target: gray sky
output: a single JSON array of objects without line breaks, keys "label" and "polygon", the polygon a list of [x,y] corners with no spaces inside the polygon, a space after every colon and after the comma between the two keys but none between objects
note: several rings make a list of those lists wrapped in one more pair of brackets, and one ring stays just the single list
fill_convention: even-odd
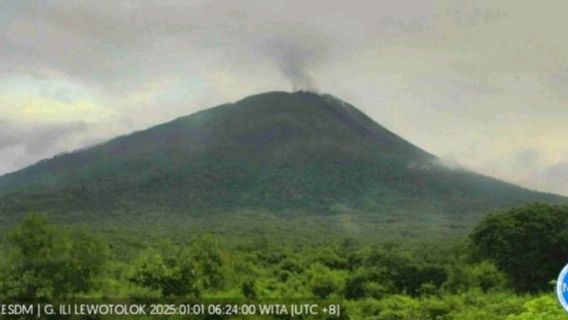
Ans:
[{"label": "gray sky", "polygon": [[486,0],[405,0],[343,1],[277,0],[267,1],[235,0],[123,0],[0,0],[0,173],[13,171],[55,154],[87,146],[120,134],[140,129],[209,107],[268,90],[314,89],[333,94],[357,106],[381,124],[446,161],[534,189],[568,195],[568,21],[568,3],[564,0]]}]

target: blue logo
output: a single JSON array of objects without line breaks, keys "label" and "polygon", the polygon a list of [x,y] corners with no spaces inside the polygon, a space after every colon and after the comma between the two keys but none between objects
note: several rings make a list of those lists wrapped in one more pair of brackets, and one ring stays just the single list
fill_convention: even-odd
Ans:
[{"label": "blue logo", "polygon": [[559,300],[560,303],[565,310],[568,311],[568,265],[566,265],[562,270],[557,280],[556,290],[557,296]]}]

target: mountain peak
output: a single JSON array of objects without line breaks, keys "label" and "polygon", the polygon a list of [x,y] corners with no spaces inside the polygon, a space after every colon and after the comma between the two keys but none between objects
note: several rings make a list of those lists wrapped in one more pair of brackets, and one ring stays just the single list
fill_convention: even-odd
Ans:
[{"label": "mountain peak", "polygon": [[348,210],[379,214],[385,210],[412,211],[414,215],[425,210],[437,215],[448,216],[533,201],[558,201],[556,197],[533,192],[464,170],[455,170],[431,165],[436,158],[383,127],[350,104],[331,95],[303,91],[291,92],[274,91],[251,96],[239,101],[204,110],[145,130],[117,138],[95,147],[46,160],[18,172],[0,177],[0,213],[15,215],[32,210],[60,210],[90,214],[145,211],[197,213],[215,211],[231,212],[246,209],[266,211],[296,211],[314,213]]},{"label": "mountain peak", "polygon": [[[407,155],[415,160],[426,158],[431,159],[433,156],[411,144],[380,125],[350,104],[330,94],[323,94],[306,91],[287,92],[281,91],[273,91],[250,96],[228,106],[221,107],[225,112],[225,117],[222,121],[227,128],[237,127],[235,131],[228,129],[236,134],[241,134],[246,131],[255,136],[263,136],[268,139],[278,131],[285,135],[289,133],[290,135],[302,133],[302,137],[306,140],[317,140],[321,142],[332,139],[339,143],[352,146],[365,144],[372,149],[379,149],[383,152],[397,152]],[[221,117],[219,108],[214,108]],[[184,118],[189,120],[192,116]]]}]

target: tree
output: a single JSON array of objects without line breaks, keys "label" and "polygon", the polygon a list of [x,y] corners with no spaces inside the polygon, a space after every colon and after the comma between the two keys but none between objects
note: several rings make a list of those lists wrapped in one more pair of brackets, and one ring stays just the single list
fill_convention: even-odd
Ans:
[{"label": "tree", "polygon": [[338,280],[334,273],[326,267],[320,264],[314,264],[310,270],[310,288],[312,293],[317,297],[322,299],[326,299],[331,295],[339,290],[341,286],[339,278]]},{"label": "tree", "polygon": [[198,271],[202,289],[219,289],[223,287],[225,280],[225,272],[224,268],[227,259],[226,254],[220,245],[218,239],[212,236],[205,236],[194,240],[190,246],[190,256],[195,262]]},{"label": "tree", "polygon": [[499,271],[493,262],[491,262],[486,260],[475,264],[457,263],[451,266],[449,274],[448,280],[443,287],[451,292],[456,292],[465,291],[469,289],[477,288],[485,292],[492,290],[497,290],[504,289],[507,283],[507,279],[506,275]]},{"label": "tree", "polygon": [[187,249],[173,249],[177,254],[169,255],[165,257],[158,252],[150,251],[143,253],[136,263],[134,274],[130,280],[135,283],[141,286],[159,291],[162,296],[167,297],[183,297],[188,296],[197,297],[200,293],[200,289],[197,279],[197,268]]},{"label": "tree", "polygon": [[11,299],[30,299],[43,301],[53,299],[65,299],[88,291],[93,288],[95,279],[101,271],[106,260],[106,245],[85,233],[81,233],[73,239],[64,231],[49,224],[44,216],[36,215],[31,215],[24,218],[9,234],[8,239],[11,251],[8,260],[4,265],[4,277],[0,289],[5,297]]},{"label": "tree", "polygon": [[514,208],[504,212],[490,215],[478,225],[470,236],[476,257],[480,259],[489,259],[494,261],[499,268],[509,276],[512,287],[518,291],[527,292],[535,292],[550,289],[549,282],[555,278],[568,260],[568,207],[539,204],[534,204],[518,208]]},{"label": "tree", "polygon": [[108,259],[109,254],[108,247],[103,241],[84,231],[80,231],[73,236],[72,243],[69,254],[69,260],[67,264],[72,292],[87,292],[96,286],[96,280],[98,275],[102,273],[104,266]]},{"label": "tree", "polygon": [[555,298],[551,295],[545,295],[530,300],[526,302],[523,306],[525,310],[521,314],[508,316],[505,320],[561,320],[566,319],[566,315]]}]

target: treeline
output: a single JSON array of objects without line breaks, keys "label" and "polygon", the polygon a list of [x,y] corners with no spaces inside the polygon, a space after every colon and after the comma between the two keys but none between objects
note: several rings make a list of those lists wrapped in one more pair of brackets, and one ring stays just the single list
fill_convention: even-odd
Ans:
[{"label": "treeline", "polygon": [[121,298],[136,301],[147,299],[190,301],[198,299],[235,299],[243,301],[258,301],[300,299],[326,299],[338,301],[343,307],[343,319],[374,319],[389,320],[506,319],[510,320],[537,319],[556,320],[566,317],[553,296],[553,281],[568,259],[568,208],[536,204],[490,215],[461,241],[449,243],[424,243],[398,242],[364,243],[351,239],[344,239],[331,243],[276,243],[268,240],[227,244],[222,237],[206,235],[188,236],[188,242],[174,243],[166,241],[126,249],[103,236],[82,230],[68,230],[52,225],[41,215],[29,215],[5,235],[0,262],[0,301],[63,301],[73,299],[100,299]]}]

